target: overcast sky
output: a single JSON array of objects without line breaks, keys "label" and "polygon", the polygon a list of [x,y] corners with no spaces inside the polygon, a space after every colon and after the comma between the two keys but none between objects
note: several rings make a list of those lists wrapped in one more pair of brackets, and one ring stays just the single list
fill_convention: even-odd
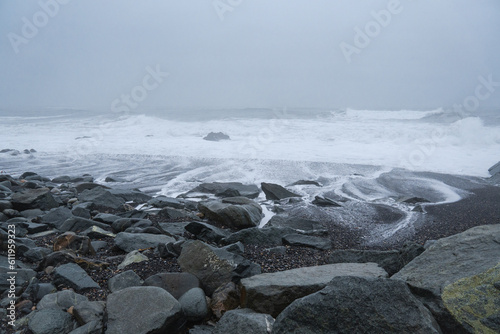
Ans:
[{"label": "overcast sky", "polygon": [[[54,6],[55,0],[3,1],[0,6],[0,109],[19,107],[66,107],[110,109],[115,100],[123,104],[122,96],[133,92],[143,107],[304,107],[377,109],[386,108],[433,108],[461,103],[469,96],[475,96],[480,76],[500,83],[500,0],[441,0],[401,1],[399,6],[394,1],[286,0],[105,0],[60,0],[59,8]],[[481,100],[481,106],[500,106],[500,86],[486,98]],[[147,75],[158,68],[169,76],[160,75],[158,82]]]}]

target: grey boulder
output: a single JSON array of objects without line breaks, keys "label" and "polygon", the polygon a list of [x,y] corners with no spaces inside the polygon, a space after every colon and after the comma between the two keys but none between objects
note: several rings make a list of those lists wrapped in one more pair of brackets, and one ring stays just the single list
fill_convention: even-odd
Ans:
[{"label": "grey boulder", "polygon": [[166,235],[159,234],[137,233],[120,232],[116,235],[115,242],[116,246],[123,250],[123,251],[130,252],[134,250],[149,248],[156,248],[159,244],[163,244],[176,241],[175,239]]},{"label": "grey boulder", "polygon": [[274,322],[274,318],[267,314],[257,313],[255,311],[248,309],[239,309],[235,310],[232,310],[225,313],[216,325],[212,333],[215,334],[270,334],[272,331]]},{"label": "grey boulder", "polygon": [[209,312],[208,306],[206,298],[204,291],[200,288],[193,288],[188,291],[179,298],[178,300],[181,305],[183,311],[188,321],[195,322],[202,321],[208,316]]},{"label": "grey boulder", "polygon": [[[200,212],[204,214],[207,218],[225,225],[226,226],[239,229],[258,226],[262,218],[262,209],[259,204],[243,197],[237,197],[235,198],[225,199],[225,202],[215,201],[203,202],[199,203],[198,208]],[[239,199],[235,201],[231,201],[231,199]],[[243,201],[238,201],[242,199],[246,199]]]},{"label": "grey boulder", "polygon": [[293,193],[281,186],[277,184],[269,183],[263,183],[265,182],[261,183],[261,187],[266,196],[266,199],[271,200],[279,200],[292,197],[301,197],[300,195]]},{"label": "grey boulder", "polygon": [[55,284],[62,284],[70,287],[78,291],[82,291],[95,288],[99,289],[100,287],[81,267],[74,263],[69,263],[57,267],[54,271],[54,280]]},{"label": "grey boulder", "polygon": [[74,329],[75,325],[72,316],[68,313],[59,309],[55,308],[49,308],[41,310],[35,312],[29,321],[29,329],[35,334],[65,334],[70,332]]}]

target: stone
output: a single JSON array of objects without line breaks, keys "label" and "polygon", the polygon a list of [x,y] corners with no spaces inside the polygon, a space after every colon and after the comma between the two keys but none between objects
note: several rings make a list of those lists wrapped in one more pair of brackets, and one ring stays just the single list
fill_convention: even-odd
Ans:
[{"label": "stone", "polygon": [[146,194],[142,192],[134,190],[110,189],[109,189],[109,192],[114,195],[121,198],[126,201],[128,202],[141,203],[145,203],[152,199],[152,196]]},{"label": "stone", "polygon": [[104,229],[109,229],[109,225],[92,220],[73,216],[69,218],[61,225],[60,225],[58,229],[62,232],[72,231],[73,232],[81,232],[93,226],[97,226]]},{"label": "stone", "polygon": [[211,131],[208,135],[203,138],[204,140],[211,141],[217,141],[226,140],[230,140],[230,137],[227,135],[221,132],[216,132],[218,133],[212,132]]},{"label": "stone", "polygon": [[116,215],[104,213],[98,213],[93,219],[93,220],[108,224],[109,225],[110,225],[115,221],[121,218],[121,217]]},{"label": "stone", "polygon": [[21,192],[14,193],[11,197],[11,202],[14,209],[21,211],[29,209],[40,209],[45,211],[50,209],[57,208],[59,205],[54,198],[51,193],[49,188],[39,188],[37,189],[27,189]]},{"label": "stone", "polygon": [[181,254],[177,260],[183,272],[188,272],[196,276],[204,284],[205,292],[210,296],[220,285],[233,281],[239,281],[239,279],[261,273],[260,266],[238,255],[222,249],[211,247],[200,241],[193,241],[184,243]]},{"label": "stone", "polygon": [[342,263],[338,264],[334,264],[300,268],[279,272],[262,274],[247,278],[242,279],[240,283],[242,296],[241,301],[242,307],[246,308],[250,308],[258,312],[267,313],[275,317],[296,299],[300,298],[323,289],[334,277],[341,276],[382,277],[387,277],[387,273],[377,265],[373,263],[359,264],[351,264]]},{"label": "stone", "polygon": [[74,329],[75,324],[70,314],[59,309],[50,308],[47,309],[36,311],[29,321],[29,329],[35,334],[64,334],[68,333]]},{"label": "stone", "polygon": [[48,294],[43,297],[37,305],[37,309],[39,310],[53,308],[58,308],[62,310],[66,310],[79,304],[79,303],[88,301],[87,297],[76,293],[70,290],[64,290]]},{"label": "stone", "polygon": [[441,330],[429,311],[412,294],[404,282],[380,278],[354,277],[336,277],[323,289],[317,292],[296,300],[277,317],[273,329],[273,334],[290,334],[300,327],[300,333],[308,334],[323,333],[401,333],[440,334]]},{"label": "stone", "polygon": [[330,198],[319,196],[315,196],[315,198],[312,202],[312,204],[323,207],[340,207],[342,206]]},{"label": "stone", "polygon": [[192,222],[185,226],[185,230],[194,235],[198,239],[203,241],[217,244],[224,238],[228,237],[231,233],[230,231],[219,228],[206,223],[200,222]]},{"label": "stone", "polygon": [[[36,276],[36,272],[31,269],[22,269],[18,268],[20,269],[15,269],[16,274],[15,277],[15,287],[22,287],[28,284],[29,281]],[[7,267],[0,267],[0,294],[9,289],[11,283],[7,280],[12,276],[7,273],[12,271]]]},{"label": "stone", "polygon": [[178,299],[184,294],[188,291],[192,289],[201,287],[201,283],[197,277],[189,273],[184,272],[182,273],[161,273],[155,274],[147,278],[144,282],[143,286],[152,286],[159,287],[165,290],[171,294],[174,298]]},{"label": "stone", "polygon": [[162,333],[177,333],[184,325],[185,320],[182,315],[182,311],[180,303],[166,291],[160,288],[147,286],[148,287],[132,287],[117,291],[109,295],[107,301],[107,329],[106,334],[139,334]]},{"label": "stone", "polygon": [[[198,193],[213,194],[219,197],[231,197],[240,196],[248,198],[253,199],[258,197],[260,192],[259,188],[255,185],[245,185],[241,183],[237,182],[215,182],[211,183],[202,183],[198,186],[187,193],[188,194],[194,194]],[[226,196],[231,195],[233,196]]]},{"label": "stone", "polygon": [[62,224],[68,219],[73,216],[72,215],[71,210],[66,207],[59,207],[51,210],[41,218],[42,223],[49,225],[51,227],[59,229]]},{"label": "stone", "polygon": [[146,203],[148,204],[158,208],[162,208],[169,207],[177,209],[184,209],[185,205],[181,200],[174,198],[167,197],[163,196],[159,196],[151,199]]},{"label": "stone", "polygon": [[79,292],[95,288],[99,289],[100,287],[81,267],[76,264],[72,263],[68,263],[55,268],[54,273],[54,284],[61,284],[70,287]]},{"label": "stone", "polygon": [[282,245],[282,240],[284,235],[290,234],[296,232],[292,229],[288,228],[283,228],[271,226],[271,227],[258,228],[258,227],[249,228],[238,231],[225,238],[220,242],[223,244],[231,244],[237,242],[241,242],[247,245],[274,246]]},{"label": "stone", "polygon": [[109,244],[105,241],[97,240],[91,242],[92,246],[96,252],[97,252],[102,249],[107,247],[108,245]]},{"label": "stone", "polygon": [[115,232],[117,233],[125,231],[130,228],[133,227],[141,227],[139,228],[149,227],[153,225],[153,224],[150,220],[146,219],[128,218],[120,218],[112,223],[112,227]]},{"label": "stone", "polygon": [[90,210],[87,209],[81,206],[74,206],[72,210],[72,214],[75,216],[87,219],[90,219],[91,217]]},{"label": "stone", "polygon": [[212,333],[215,334],[270,334],[272,331],[274,322],[275,322],[274,318],[267,314],[257,313],[250,309],[239,309],[235,310],[232,310],[225,313],[216,325]]},{"label": "stone", "polygon": [[116,235],[115,242],[116,246],[126,252],[130,252],[134,250],[137,250],[149,248],[156,248],[160,244],[164,244],[170,242],[175,242],[175,239],[166,235],[158,234],[131,233],[125,232],[121,232]]},{"label": "stone", "polygon": [[293,193],[289,191],[283,187],[277,184],[270,183],[266,183],[262,182],[261,185],[262,190],[265,194],[267,200],[279,200],[292,197],[301,197],[300,195]]},{"label": "stone", "polygon": [[100,186],[92,189],[85,190],[79,194],[78,198],[80,202],[91,202],[98,206],[106,208],[117,209],[122,208],[125,203],[125,200],[112,194],[110,191]]},{"label": "stone", "polygon": [[88,323],[95,321],[101,322],[103,319],[105,308],[106,303],[103,301],[83,301],[76,304],[73,309],[73,314],[75,318],[81,326]]},{"label": "stone", "polygon": [[494,165],[488,169],[488,172],[493,176],[499,173],[500,173],[500,161],[498,162]]},{"label": "stone", "polygon": [[312,236],[309,236],[301,234],[288,234],[283,237],[283,245],[297,246],[308,247],[323,250],[327,250],[332,248],[331,240],[324,238]]},{"label": "stone", "polygon": [[469,277],[463,278],[445,287],[442,294],[443,303],[446,308],[461,325],[472,333],[500,333],[500,291],[495,285],[500,283],[500,263],[494,267],[479,274]]},{"label": "stone", "polygon": [[108,280],[108,287],[111,292],[115,292],[129,287],[137,286],[141,286],[143,282],[139,276],[132,270],[129,270],[118,274],[114,276]]},{"label": "stone", "polygon": [[420,203],[428,203],[432,202],[427,199],[418,197],[403,197],[398,199],[398,201],[402,203],[414,205]]},{"label": "stone", "polygon": [[181,219],[190,218],[192,219],[197,218],[195,215],[187,211],[183,210],[166,207],[167,208],[160,209],[162,210],[158,212],[158,216],[165,219],[175,220],[176,219]]},{"label": "stone", "polygon": [[103,326],[101,321],[96,320],[88,323],[75,329],[68,334],[102,334],[103,332]]},{"label": "stone", "polygon": [[179,302],[186,317],[188,321],[192,322],[196,322],[204,320],[209,314],[209,311],[206,298],[204,291],[200,288],[192,288],[184,294],[179,298]]},{"label": "stone", "polygon": [[42,216],[46,213],[45,212],[39,209],[28,209],[30,210],[26,210],[19,212],[20,215],[26,218],[32,219],[37,217]]},{"label": "stone", "polygon": [[77,184],[75,187],[75,188],[79,194],[80,193],[86,190],[91,190],[97,188],[109,189],[109,187],[106,187],[106,186],[94,183],[92,181],[88,182],[84,181],[84,182]]},{"label": "stone", "polygon": [[6,200],[0,200],[0,212],[1,212],[7,209],[12,209],[13,207],[11,202]]},{"label": "stone", "polygon": [[75,251],[75,253],[85,255],[92,254],[90,255],[95,255],[95,251],[92,247],[90,237],[77,235],[73,232],[66,232],[57,237],[54,241],[53,246],[53,251],[60,251],[65,249],[69,249]]},{"label": "stone", "polygon": [[125,259],[118,265],[118,269],[122,270],[123,269],[127,266],[134,263],[139,263],[144,261],[148,261],[149,259],[148,257],[142,254],[137,250],[132,251],[126,255]]},{"label": "stone", "polygon": [[49,294],[56,293],[57,291],[56,287],[51,283],[38,283],[34,297],[34,301],[39,301]]},{"label": "stone", "polygon": [[198,206],[199,211],[204,214],[207,218],[225,225],[226,226],[239,229],[258,226],[262,218],[262,209],[259,204],[253,202],[241,205],[236,204],[224,203],[217,201],[211,201],[207,202],[200,202]]},{"label": "stone", "polygon": [[105,230],[100,227],[94,225],[84,230],[86,231],[81,232],[80,235],[89,237],[91,239],[99,239],[108,237],[112,237],[113,239],[117,235],[109,231]]},{"label": "stone", "polygon": [[210,308],[215,316],[219,319],[226,312],[238,308],[240,305],[240,301],[241,295],[239,289],[234,282],[229,282],[217,288],[212,295],[210,306]]},{"label": "stone", "polygon": [[500,254],[500,225],[485,225],[472,228],[464,232],[438,240],[392,277],[406,282],[417,297],[430,309],[443,331],[451,333],[472,332],[464,327],[463,323],[455,318],[446,307],[443,302],[442,295],[446,287],[453,284],[462,279],[480,274],[492,268],[498,264],[498,254]]},{"label": "stone", "polygon": [[52,250],[44,247],[36,247],[30,249],[24,253],[24,257],[30,262],[39,262],[43,260],[45,256],[46,256],[51,253],[52,253]]},{"label": "stone", "polygon": [[269,221],[266,226],[270,227],[274,227],[287,228],[292,229],[303,234],[314,235],[320,236],[323,235],[328,235],[328,231],[324,224],[318,221],[290,216],[282,215],[274,215]]}]

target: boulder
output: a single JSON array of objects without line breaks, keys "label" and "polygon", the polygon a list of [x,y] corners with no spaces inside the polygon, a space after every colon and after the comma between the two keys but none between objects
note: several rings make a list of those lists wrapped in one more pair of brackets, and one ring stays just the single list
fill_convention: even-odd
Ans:
[{"label": "boulder", "polygon": [[266,196],[266,199],[271,200],[279,200],[291,197],[301,197],[300,195],[293,193],[289,191],[283,187],[277,184],[269,183],[261,183],[261,187]]},{"label": "boulder", "polygon": [[[454,310],[450,311],[443,301],[443,294],[446,289],[451,289],[459,280],[486,272],[498,264],[498,254],[500,254],[500,225],[486,225],[472,228],[462,233],[438,240],[391,278],[405,281],[413,291],[431,311],[443,330],[450,333],[475,332],[469,326],[465,326],[463,319]],[[481,298],[478,298],[474,301],[470,299],[469,303],[473,304]],[[476,314],[472,318],[481,316]],[[483,305],[486,309],[488,305]]]},{"label": "boulder", "polygon": [[91,254],[95,255],[95,251],[93,248],[89,237],[77,235],[73,232],[66,232],[57,237],[54,241],[53,246],[53,251],[60,251],[66,249],[70,249],[76,252],[76,253],[84,255]]},{"label": "boulder", "polygon": [[29,329],[35,334],[65,334],[71,332],[76,326],[71,315],[70,314],[59,309],[53,308],[49,308],[42,310],[36,311],[31,317],[29,321]]},{"label": "boulder", "polygon": [[141,253],[137,250],[132,251],[126,255],[125,259],[119,264],[117,268],[121,270],[125,268],[127,266],[134,263],[137,263],[150,260],[149,259],[149,258]]},{"label": "boulder", "polygon": [[109,192],[114,195],[128,202],[141,203],[145,203],[152,199],[152,196],[146,194],[142,192],[134,190],[113,189],[109,189]]},{"label": "boulder", "polygon": [[198,278],[192,274],[183,272],[184,273],[161,273],[155,274],[147,278],[144,282],[143,286],[153,286],[161,288],[165,290],[171,294],[174,298],[178,299],[184,294],[188,291],[192,289],[201,287],[201,284]]},{"label": "boulder", "polygon": [[231,233],[227,230],[222,229],[206,223],[200,222],[192,222],[185,226],[185,230],[194,235],[198,239],[207,242],[218,243],[224,238],[228,237]]},{"label": "boulder", "polygon": [[162,209],[162,210],[158,212],[158,216],[165,219],[169,219],[171,220],[189,218],[193,219],[198,218],[198,217],[194,215],[194,214],[184,210],[166,207]]},{"label": "boulder", "polygon": [[239,279],[261,273],[260,266],[253,263],[239,255],[218,248],[214,248],[200,241],[194,241],[192,242],[186,242],[183,246],[182,252],[178,259],[179,264],[183,272],[188,272],[196,276],[204,284],[205,292],[210,296],[220,285],[233,281],[239,281]]},{"label": "boulder", "polygon": [[58,308],[62,310],[66,310],[79,304],[79,303],[88,301],[87,297],[76,293],[70,290],[64,290],[53,293],[47,294],[41,299],[37,305],[37,309],[39,310],[51,308]]},{"label": "boulder", "polygon": [[78,198],[80,202],[91,202],[100,207],[115,209],[115,210],[123,207],[123,203],[124,205],[126,201],[119,197],[114,195],[108,190],[100,186],[99,186],[92,189],[88,189],[83,191],[79,194]]},{"label": "boulder", "polygon": [[296,234],[288,234],[283,237],[283,245],[297,246],[308,247],[323,250],[327,250],[332,248],[332,244],[330,239],[300,234],[294,233]]},{"label": "boulder", "polygon": [[315,198],[312,202],[312,204],[323,207],[339,207],[342,206],[333,200],[327,197],[317,196],[315,196]]},{"label": "boulder", "polygon": [[209,314],[209,311],[206,298],[204,291],[200,288],[192,288],[184,294],[178,299],[184,313],[188,321],[192,322],[196,322],[204,320]]},{"label": "boulder", "polygon": [[212,132],[211,131],[208,135],[203,138],[204,140],[211,141],[230,140],[230,137],[227,135],[221,132],[216,132],[218,133]]},{"label": "boulder", "polygon": [[225,238],[220,242],[223,244],[231,244],[237,242],[241,242],[248,245],[275,246],[282,245],[282,240],[284,235],[290,234],[294,232],[294,230],[289,228],[283,228],[271,226],[271,227],[258,228],[258,227],[249,228],[238,231]]},{"label": "boulder", "polygon": [[260,192],[259,188],[255,185],[245,185],[241,183],[237,182],[215,182],[211,183],[203,183],[198,186],[187,193],[188,195],[192,193],[202,193],[213,194],[219,197],[232,197],[239,196],[246,197],[252,199],[257,198]]},{"label": "boulder", "polygon": [[108,237],[112,237],[113,238],[117,236],[113,233],[109,231],[105,230],[100,227],[94,225],[81,232],[80,234],[81,236],[85,236],[91,239],[99,239]]},{"label": "boulder", "polygon": [[414,297],[404,282],[378,278],[354,277],[335,277],[324,289],[295,301],[284,310],[277,318],[274,324],[273,333],[280,334],[291,333],[300,327],[300,333],[308,334],[325,333],[418,333],[422,334],[441,333],[440,329],[432,315],[419,300]]},{"label": "boulder", "polygon": [[83,301],[78,303],[74,306],[73,313],[74,317],[75,317],[80,325],[83,325],[95,321],[101,322],[103,319],[105,307],[105,301]]},{"label": "boulder", "polygon": [[55,268],[54,273],[54,283],[58,285],[61,284],[70,287],[79,292],[95,288],[99,289],[100,287],[81,267],[76,264],[72,263],[68,263]]},{"label": "boulder", "polygon": [[92,227],[93,226],[97,226],[103,229],[109,229],[109,226],[107,224],[98,222],[96,221],[74,216],[65,221],[62,225],[60,225],[58,229],[62,232],[72,231],[75,232],[80,232]]},{"label": "boulder", "polygon": [[153,224],[150,220],[146,219],[128,218],[121,218],[116,220],[112,223],[112,227],[113,231],[117,233],[125,231],[129,228],[132,227],[139,227],[143,228],[152,226]]},{"label": "boulder", "polygon": [[269,221],[266,226],[271,227],[289,228],[304,234],[321,236],[322,235],[328,235],[328,231],[324,224],[318,221],[307,219],[284,215],[274,215]]},{"label": "boulder", "polygon": [[139,276],[132,270],[129,270],[118,274],[114,276],[108,280],[108,287],[111,292],[115,292],[129,287],[137,286],[141,286],[143,282]]},{"label": "boulder", "polygon": [[121,218],[121,217],[116,215],[104,213],[98,213],[93,219],[96,221],[108,224],[109,225],[110,225],[115,221]]},{"label": "boulder", "polygon": [[103,325],[101,321],[99,321],[95,320],[85,324],[85,325],[79,327],[70,332],[69,334],[102,334],[103,332]]},{"label": "boulder", "polygon": [[372,263],[360,264],[350,264],[343,263],[339,264],[334,264],[300,268],[279,272],[262,274],[242,279],[240,283],[242,296],[241,301],[242,307],[246,308],[250,308],[258,312],[268,313],[275,317],[292,302],[297,299],[318,291],[324,288],[334,277],[341,276],[382,277],[387,277],[387,273],[376,264]]},{"label": "boulder", "polygon": [[225,203],[217,201],[210,201],[208,202],[200,202],[198,206],[199,211],[204,214],[207,218],[225,225],[226,226],[239,229],[258,226],[262,218],[262,209],[259,204],[252,201],[247,204],[240,205],[238,204]]},{"label": "boulder", "polygon": [[151,199],[146,203],[148,204],[158,208],[162,208],[169,207],[177,209],[183,209],[185,206],[181,199],[173,198],[163,196],[159,196]]},{"label": "boulder", "polygon": [[39,188],[37,189],[27,189],[21,192],[14,193],[11,197],[11,201],[13,209],[21,211],[31,209],[40,209],[46,211],[58,207],[59,205],[52,195],[49,188]]},{"label": "boulder", "polygon": [[180,303],[171,295],[166,291],[157,287],[145,286],[147,287],[132,287],[117,291],[109,295],[107,301],[107,334],[141,334],[164,333],[178,333],[183,326],[185,321],[182,315],[182,311]]},{"label": "boulder", "polygon": [[130,252],[134,250],[144,249],[149,248],[156,248],[160,244],[164,244],[170,242],[175,242],[175,239],[166,235],[158,234],[132,233],[121,232],[116,235],[115,242],[116,246],[126,252]]},{"label": "boulder", "polygon": [[237,309],[240,305],[240,301],[241,295],[239,289],[234,282],[229,282],[217,288],[212,295],[210,307],[213,313],[217,318],[221,318],[224,313],[230,310]]},{"label": "boulder", "polygon": [[71,210],[66,207],[59,207],[51,210],[41,218],[41,222],[48,225],[53,228],[60,229],[61,225],[68,219],[73,216]]},{"label": "boulder", "polygon": [[236,310],[232,310],[225,313],[216,325],[212,333],[213,334],[270,334],[272,331],[274,322],[274,318],[267,314],[257,313],[255,311],[248,309],[240,309]]}]

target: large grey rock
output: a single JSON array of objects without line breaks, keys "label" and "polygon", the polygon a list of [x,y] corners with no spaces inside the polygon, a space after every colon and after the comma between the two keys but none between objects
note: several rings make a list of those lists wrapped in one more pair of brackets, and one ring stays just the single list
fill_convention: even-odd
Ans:
[{"label": "large grey rock", "polygon": [[301,234],[295,233],[293,234],[288,234],[283,237],[283,244],[287,245],[296,246],[308,247],[323,250],[327,250],[332,248],[332,244],[330,239],[326,238],[305,235]]},{"label": "large grey rock", "polygon": [[75,324],[70,314],[59,309],[53,308],[50,308],[36,311],[29,321],[29,329],[35,334],[66,334],[73,330],[75,326]]},{"label": "large grey rock", "polygon": [[424,251],[424,247],[420,245],[412,243],[407,243],[402,249],[398,250],[379,251],[377,250],[333,250],[328,259],[328,263],[363,263],[372,262],[378,264],[387,271],[390,276],[391,276],[400,270],[413,259]]},{"label": "large grey rock", "polygon": [[59,205],[52,195],[49,188],[39,188],[37,189],[27,189],[21,192],[15,193],[11,196],[11,202],[14,209],[21,211],[31,209],[35,209],[48,210],[59,207]]},{"label": "large grey rock", "polygon": [[100,287],[81,267],[74,263],[68,263],[55,268],[54,273],[54,282],[57,284],[62,284],[70,287],[78,291],[82,291],[90,289],[95,288],[99,289]]},{"label": "large grey rock", "polygon": [[197,277],[189,273],[184,272],[182,273],[161,273],[155,274],[147,278],[144,282],[143,286],[152,286],[159,287],[165,290],[171,294],[174,298],[178,299],[184,294],[188,291],[192,289],[201,287],[201,283]]},{"label": "large grey rock", "polygon": [[99,206],[107,208],[116,209],[121,208],[126,201],[119,197],[114,195],[108,190],[104,188],[99,186],[92,189],[85,190],[79,194],[78,198],[80,202],[91,202]]},{"label": "large grey rock", "polygon": [[219,243],[222,239],[227,237],[231,234],[230,231],[219,228],[206,223],[200,222],[192,222],[185,226],[185,230],[194,235],[198,239],[207,242]]},{"label": "large grey rock", "polygon": [[209,312],[208,306],[206,298],[204,291],[200,288],[193,288],[188,291],[179,298],[179,302],[186,317],[188,321],[195,322],[202,321],[208,316]]},{"label": "large grey rock", "polygon": [[270,334],[272,331],[274,322],[274,318],[267,314],[257,313],[250,309],[239,309],[237,310],[232,310],[225,313],[216,325],[212,333],[215,334]]},{"label": "large grey rock", "polygon": [[162,196],[159,196],[151,199],[147,202],[148,204],[158,208],[162,208],[169,207],[177,209],[183,209],[186,205],[180,200],[179,199]]},{"label": "large grey rock", "polygon": [[269,183],[263,183],[265,182],[261,183],[261,187],[266,196],[266,199],[271,200],[279,200],[291,197],[301,197],[300,195],[293,193],[289,191],[283,187],[277,184]]},{"label": "large grey rock", "polygon": [[226,226],[239,229],[258,226],[262,218],[262,209],[259,204],[252,201],[241,205],[239,204],[225,203],[217,201],[210,201],[208,202],[201,202],[198,206],[199,211],[205,215],[208,218],[212,220],[223,224]]},{"label": "large grey rock", "polygon": [[334,264],[300,268],[279,272],[262,274],[242,279],[240,283],[242,292],[242,307],[246,308],[250,308],[258,312],[267,313],[275,317],[286,307],[296,299],[318,291],[324,288],[334,277],[341,276],[382,277],[387,277],[387,273],[376,264],[372,263],[360,264],[342,264]]},{"label": "large grey rock", "polygon": [[69,334],[102,334],[103,332],[103,326],[102,321],[98,321],[96,320],[85,324],[85,325],[79,327],[70,332]]},{"label": "large grey rock", "polygon": [[84,231],[93,226],[97,226],[103,229],[109,229],[109,226],[107,224],[98,222],[93,220],[73,216],[73,217],[67,219],[64,223],[60,225],[58,229],[62,232],[72,231],[73,232],[79,232]]},{"label": "large grey rock", "polygon": [[257,264],[253,263],[239,255],[234,254],[222,249],[212,247],[200,241],[194,241],[185,243],[178,261],[182,271],[191,273],[203,282],[206,293],[210,295],[220,286],[231,281],[237,281],[242,278],[252,276],[261,272],[260,268]]},{"label": "large grey rock", "polygon": [[163,244],[176,241],[175,239],[166,235],[154,234],[121,232],[116,235],[115,242],[116,246],[125,251],[130,252],[134,250],[149,248],[156,248],[159,244]]},{"label": "large grey rock", "polygon": [[126,230],[131,227],[148,227],[153,225],[151,221],[147,219],[127,218],[120,218],[113,222],[112,225],[113,231],[117,232],[116,233],[125,231]]},{"label": "large grey rock", "polygon": [[134,263],[138,263],[149,260],[149,258],[141,253],[137,250],[134,250],[127,254],[124,260],[119,264],[117,268],[121,270],[123,269],[127,266]]},{"label": "large grey rock", "polygon": [[74,316],[80,325],[83,325],[95,321],[101,322],[103,320],[106,302],[102,301],[82,301],[84,302],[77,303],[74,308],[73,311]]},{"label": "large grey rock", "polygon": [[328,235],[328,230],[322,222],[314,220],[295,217],[291,216],[283,215],[274,215],[269,221],[266,226],[268,227],[272,227],[287,228],[292,229],[298,232],[310,235],[318,235],[316,236]]},{"label": "large grey rock", "polygon": [[258,227],[249,228],[238,231],[225,238],[220,242],[223,244],[230,244],[238,242],[249,245],[274,246],[278,246],[282,245],[282,240],[285,235],[295,232],[295,230],[288,228],[284,228],[271,226],[271,227],[258,228]]},{"label": "large grey rock", "polygon": [[59,229],[62,224],[68,219],[73,216],[71,210],[66,207],[59,207],[49,211],[48,213],[41,218],[42,223],[46,224],[52,227]]},{"label": "large grey rock", "polygon": [[403,280],[408,284],[413,291],[431,311],[443,330],[452,333],[473,332],[473,330],[464,327],[450,312],[443,302],[442,295],[444,290],[449,286],[464,278],[480,274],[495,266],[499,262],[500,246],[500,225],[486,225],[472,228],[459,234],[438,240],[396,274],[391,278]]},{"label": "large grey rock", "polygon": [[[203,183],[198,186],[189,192],[187,194],[194,193],[204,193],[213,194],[220,197],[228,197],[241,196],[253,199],[259,196],[260,190],[256,185],[245,185],[241,183],[237,182],[227,182],[223,183],[217,182],[211,183]],[[224,194],[231,194],[231,196],[227,196]]]},{"label": "large grey rock", "polygon": [[133,201],[131,202],[138,203],[145,203],[152,199],[152,196],[146,194],[142,192],[133,190],[113,189],[109,189],[108,191],[112,194],[123,199],[124,200],[128,202]]},{"label": "large grey rock", "polygon": [[37,305],[37,309],[40,310],[50,308],[58,308],[64,310],[66,310],[73,306],[75,306],[82,302],[88,301],[87,297],[76,293],[70,290],[63,290],[58,292],[48,294],[43,297]]},{"label": "large grey rock", "polygon": [[171,295],[166,291],[157,287],[131,287],[113,293],[108,296],[107,303],[107,334],[130,334],[177,333],[184,323],[181,306],[179,302]]},{"label": "large grey rock", "polygon": [[108,280],[108,287],[112,293],[129,287],[138,286],[142,286],[142,280],[133,270],[129,270],[118,274],[114,276]]},{"label": "large grey rock", "polygon": [[303,334],[330,333],[348,334],[355,333],[418,333],[422,334],[441,333],[439,327],[429,311],[413,296],[408,288],[403,282],[377,278],[349,277],[335,277],[324,289],[295,301],[278,316],[274,324],[273,333],[278,334],[294,333],[298,328]]}]

